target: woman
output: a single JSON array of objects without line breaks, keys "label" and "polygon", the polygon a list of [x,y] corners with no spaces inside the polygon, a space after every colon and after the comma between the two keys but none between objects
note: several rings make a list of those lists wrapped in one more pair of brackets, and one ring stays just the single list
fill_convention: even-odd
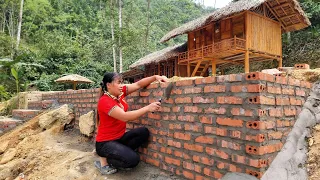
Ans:
[{"label": "woman", "polygon": [[124,99],[129,94],[137,90],[147,86],[151,83],[156,80],[160,82],[166,82],[168,81],[166,77],[157,75],[145,78],[135,83],[126,85],[122,84],[122,78],[120,74],[114,73],[106,73],[103,78],[103,82],[101,84],[101,96],[98,103],[98,130],[96,138],[96,152],[100,157],[100,161],[95,161],[95,165],[102,174],[112,174],[118,171],[116,169],[125,169],[132,168],[138,165],[140,159],[138,154],[134,151],[148,140],[149,134],[148,129],[144,127],[138,128],[125,132],[126,128],[126,122],[129,121],[135,120],[148,112],[153,112],[159,109],[161,104],[160,102],[154,102],[140,109],[132,111],[127,111],[128,106]]}]

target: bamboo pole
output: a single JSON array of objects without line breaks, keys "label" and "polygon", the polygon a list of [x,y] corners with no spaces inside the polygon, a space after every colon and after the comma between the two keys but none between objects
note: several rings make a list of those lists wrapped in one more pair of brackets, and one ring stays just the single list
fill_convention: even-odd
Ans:
[{"label": "bamboo pole", "polygon": [[212,60],[212,76],[216,76],[216,60]]},{"label": "bamboo pole", "polygon": [[244,63],[245,69],[245,73],[249,73],[250,69],[249,64],[249,53],[248,49],[245,53],[245,59]]}]

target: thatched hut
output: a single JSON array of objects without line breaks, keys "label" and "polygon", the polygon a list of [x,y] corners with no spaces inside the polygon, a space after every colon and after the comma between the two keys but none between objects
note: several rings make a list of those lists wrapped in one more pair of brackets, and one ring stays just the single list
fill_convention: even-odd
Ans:
[{"label": "thatched hut", "polygon": [[211,64],[212,68],[212,72],[214,75],[217,66],[222,69],[231,65],[245,65],[245,72],[249,72],[249,63],[255,61],[277,60],[280,68],[282,65],[282,45],[281,34],[302,29],[309,26],[310,22],[305,14],[296,0],[241,0],[236,2],[231,3],[227,6],[207,15],[187,23],[167,33],[161,40],[162,43],[182,34],[188,34],[188,51],[179,54],[178,63],[187,65],[188,76],[194,76],[200,73],[198,69],[201,65]]},{"label": "thatched hut", "polygon": [[[271,60],[278,60],[278,67],[282,67],[282,33],[300,30],[309,26],[310,22],[300,6],[298,1],[294,0],[242,0],[230,3],[229,5],[204,16],[194,20],[174,29],[161,38],[161,42],[165,42],[175,37],[186,33],[188,37],[187,46],[187,50],[178,54],[175,60],[180,71],[186,71],[186,76],[197,76],[206,74],[211,66],[212,75],[216,75],[216,68],[223,69],[232,65],[244,65],[244,70],[246,73],[250,71],[250,62],[255,62]],[[152,62],[152,58],[144,61]]]},{"label": "thatched hut", "polygon": [[154,75],[164,75],[168,77],[179,76],[186,76],[187,71],[183,71],[183,69],[179,68],[178,61],[178,57],[179,53],[185,52],[187,49],[187,45],[185,42],[184,44],[180,44],[162,49],[162,50],[154,52],[144,57],[143,57],[131,65],[130,66],[130,70],[123,73],[122,74],[124,79],[130,82],[134,82],[144,77],[146,77]]}]

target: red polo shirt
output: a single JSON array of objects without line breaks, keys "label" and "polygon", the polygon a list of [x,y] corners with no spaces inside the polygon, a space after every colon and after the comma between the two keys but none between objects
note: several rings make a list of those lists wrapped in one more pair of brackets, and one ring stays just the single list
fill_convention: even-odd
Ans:
[{"label": "red polo shirt", "polygon": [[116,119],[110,116],[109,115],[113,108],[117,106],[125,111],[129,110],[128,109],[128,105],[125,101],[124,99],[127,94],[127,87],[123,86],[122,92],[124,92],[118,98],[118,99],[110,97],[109,95],[105,94],[99,99],[98,106],[98,111],[99,115],[100,123],[98,127],[98,133],[97,131],[96,141],[99,142],[115,140],[121,138],[125,132],[126,128],[126,122]]}]

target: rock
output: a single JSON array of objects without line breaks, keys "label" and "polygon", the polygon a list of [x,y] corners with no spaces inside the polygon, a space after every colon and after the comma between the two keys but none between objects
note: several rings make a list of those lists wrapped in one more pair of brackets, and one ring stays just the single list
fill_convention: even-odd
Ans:
[{"label": "rock", "polygon": [[5,142],[0,142],[0,154],[4,153],[6,150],[9,144],[9,141],[3,141]]},{"label": "rock", "polygon": [[89,137],[93,136],[95,123],[94,115],[94,111],[92,111],[88,112],[88,113],[81,116],[80,115],[79,122],[80,132],[85,135]]},{"label": "rock", "polygon": [[27,164],[27,162],[23,159],[16,159],[12,161],[11,161],[6,164],[2,165],[0,165],[0,179],[4,179],[8,178],[12,179],[13,176],[14,178],[16,174],[18,174],[21,169],[25,169],[24,168]]},{"label": "rock", "polygon": [[0,162],[0,164],[5,164],[10,161],[15,157],[17,150],[15,148],[11,148],[7,150],[4,154]]},{"label": "rock", "polygon": [[72,108],[67,104],[64,105],[54,110],[50,111],[47,113],[43,114],[38,117],[39,119],[39,123],[40,127],[44,129],[48,129],[52,127],[53,124],[57,124],[58,125],[63,126],[70,123],[74,118],[75,116]]}]

